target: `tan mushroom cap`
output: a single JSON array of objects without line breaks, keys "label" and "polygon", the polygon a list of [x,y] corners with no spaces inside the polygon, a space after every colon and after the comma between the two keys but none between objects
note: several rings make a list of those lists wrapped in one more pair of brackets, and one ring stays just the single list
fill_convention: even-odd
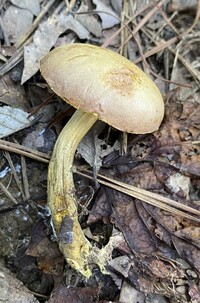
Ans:
[{"label": "tan mushroom cap", "polygon": [[118,54],[107,49],[87,44],[71,44],[56,48],[47,55],[41,62],[41,73],[54,92],[69,103],[74,107],[93,114],[103,121],[122,131],[138,134],[149,133],[158,129],[162,121],[164,113],[164,105],[162,97],[157,87],[151,79],[140,69],[130,61]]}]

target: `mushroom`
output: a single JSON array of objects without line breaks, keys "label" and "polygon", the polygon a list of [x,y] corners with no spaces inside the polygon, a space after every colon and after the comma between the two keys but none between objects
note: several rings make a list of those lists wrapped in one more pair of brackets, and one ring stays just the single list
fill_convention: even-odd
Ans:
[{"label": "mushroom", "polygon": [[164,103],[160,92],[152,80],[139,68],[127,59],[120,55],[107,49],[87,44],[77,44],[63,46],[53,49],[41,62],[41,73],[48,84],[57,95],[77,109],[71,118],[61,132],[56,142],[50,162],[48,176],[48,205],[51,211],[53,224],[57,235],[60,249],[69,265],[87,277],[91,275],[89,264],[92,254],[92,245],[85,237],[78,220],[77,204],[73,179],[73,171],[72,171],[74,156],[78,145],[82,139],[97,120],[99,119],[119,130],[130,133],[139,134],[150,133],[158,129],[162,121],[164,113]]}]

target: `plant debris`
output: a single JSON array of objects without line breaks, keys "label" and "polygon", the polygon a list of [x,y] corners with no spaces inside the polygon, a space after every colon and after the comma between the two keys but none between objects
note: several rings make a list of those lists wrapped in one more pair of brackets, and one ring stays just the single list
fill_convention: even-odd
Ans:
[{"label": "plant debris", "polygon": [[[56,302],[175,303],[200,303],[200,224],[200,108],[199,31],[200,1],[148,1],[96,0],[70,1],[54,0],[30,1],[3,0],[0,4],[0,35],[1,39],[0,56],[0,138],[0,187],[0,214],[1,300],[12,302]],[[100,258],[104,265],[104,275],[98,267],[91,263],[92,277],[86,280],[66,263],[58,247],[47,203],[47,180],[48,163],[57,137],[74,110],[53,93],[42,78],[39,69],[41,59],[54,47],[74,43],[87,43],[108,48],[132,60],[153,79],[161,91],[165,100],[165,117],[159,130],[151,134],[121,136],[120,132],[103,124],[95,126],[79,145],[74,162],[74,179],[81,227],[96,252],[101,251]],[[73,240],[70,216],[63,228],[63,233],[69,235],[68,240]]]},{"label": "plant debris", "polygon": [[28,113],[23,111],[24,110],[14,108],[7,106],[2,106],[4,107],[0,107],[0,119],[1,123],[0,128],[0,138],[2,138],[10,135],[31,125],[31,121],[35,118],[34,117],[30,117],[32,118],[28,119]]}]

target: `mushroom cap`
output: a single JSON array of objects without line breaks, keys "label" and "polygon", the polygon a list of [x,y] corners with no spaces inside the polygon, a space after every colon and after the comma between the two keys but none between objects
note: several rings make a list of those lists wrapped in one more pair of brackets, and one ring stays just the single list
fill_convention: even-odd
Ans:
[{"label": "mushroom cap", "polygon": [[154,83],[143,71],[130,61],[122,56],[110,50],[87,44],[79,44],[77,43],[63,46],[56,48],[47,54],[41,62],[41,74],[54,92],[77,109],[90,113],[96,116],[101,120],[122,131],[138,134],[150,133],[158,129],[162,121],[164,114],[164,103],[160,92]]}]

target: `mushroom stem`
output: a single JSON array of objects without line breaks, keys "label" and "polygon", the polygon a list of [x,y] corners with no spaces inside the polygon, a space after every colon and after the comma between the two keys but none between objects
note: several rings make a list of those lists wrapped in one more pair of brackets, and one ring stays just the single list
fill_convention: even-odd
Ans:
[{"label": "mushroom stem", "polygon": [[85,237],[78,220],[77,202],[76,200],[72,169],[74,157],[78,144],[97,120],[97,116],[77,110],[63,129],[60,134],[55,145],[49,166],[48,179],[48,205],[51,211],[52,219],[56,234],[57,235],[60,249],[69,265],[83,274],[84,276],[89,277],[91,274],[88,264],[90,253],[92,247],[89,241]]}]

